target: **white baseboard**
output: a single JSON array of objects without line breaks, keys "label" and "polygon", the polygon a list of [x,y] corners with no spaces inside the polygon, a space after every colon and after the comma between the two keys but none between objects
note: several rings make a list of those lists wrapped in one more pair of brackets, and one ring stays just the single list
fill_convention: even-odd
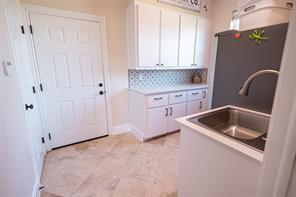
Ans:
[{"label": "white baseboard", "polygon": [[32,193],[32,197],[40,197],[40,191],[39,187],[40,185],[40,181],[37,179],[36,179]]},{"label": "white baseboard", "polygon": [[142,142],[144,141],[144,137],[142,132],[132,125],[130,125],[130,132]]},{"label": "white baseboard", "polygon": [[109,134],[111,135],[115,135],[125,133],[130,131],[131,129],[130,130],[130,125],[128,124],[122,124],[124,125],[120,125],[112,127],[112,128]]}]

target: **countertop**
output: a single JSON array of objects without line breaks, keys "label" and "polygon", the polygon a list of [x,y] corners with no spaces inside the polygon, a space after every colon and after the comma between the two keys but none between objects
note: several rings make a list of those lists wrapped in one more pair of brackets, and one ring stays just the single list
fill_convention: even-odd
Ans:
[{"label": "countertop", "polygon": [[152,87],[146,88],[129,88],[130,91],[132,91],[146,95],[150,95],[157,94],[166,93],[182,91],[192,90],[197,89],[207,88],[210,86],[206,84],[185,84],[187,85],[183,85],[169,86],[160,87],[150,88]]},{"label": "countertop", "polygon": [[[264,157],[264,153],[256,150],[236,141],[212,131],[206,128],[202,127],[187,120],[188,119],[200,115],[208,113],[209,111],[206,111],[201,113],[195,114],[177,119],[177,123],[178,122],[183,126],[187,127],[191,129],[217,141],[233,149],[250,157],[260,162],[262,162]],[[214,111],[222,109],[228,107],[236,107],[234,106],[225,106],[211,110],[210,111]],[[241,108],[244,110],[253,112],[253,111]],[[260,112],[256,112],[254,113],[259,113],[260,115]]]}]

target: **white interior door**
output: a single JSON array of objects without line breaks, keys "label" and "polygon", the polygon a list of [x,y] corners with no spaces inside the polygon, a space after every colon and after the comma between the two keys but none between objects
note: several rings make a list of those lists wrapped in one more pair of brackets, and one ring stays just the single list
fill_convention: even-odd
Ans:
[{"label": "white interior door", "polygon": [[33,92],[33,86],[35,86],[32,71],[30,65],[28,50],[26,41],[24,36],[20,30],[22,23],[20,8],[18,1],[12,0],[6,0],[4,2],[6,18],[10,41],[13,50],[12,50],[16,66],[17,75],[20,86],[22,96],[22,100],[25,108],[25,105],[31,105],[33,108],[28,108],[25,112],[26,117],[27,129],[29,133],[30,141],[32,148],[33,155],[35,168],[40,178],[43,166],[44,157],[46,152],[45,150],[45,146],[42,142],[43,133],[37,99],[36,93]]},{"label": "white interior door", "polygon": [[166,10],[162,10],[161,13],[161,44],[160,55],[161,53],[160,59],[160,63],[164,65],[164,66],[173,67],[177,67],[178,63],[178,57],[179,37],[179,25],[180,17],[178,13],[173,11]]},{"label": "white interior door", "polygon": [[100,23],[74,19],[40,14],[30,13],[29,16],[31,24],[33,28],[33,35],[37,64],[41,82],[43,85],[43,93],[44,107],[47,131],[51,134],[52,146],[57,147],[102,136],[107,135],[106,107],[105,103],[103,65],[102,53],[101,32]]}]

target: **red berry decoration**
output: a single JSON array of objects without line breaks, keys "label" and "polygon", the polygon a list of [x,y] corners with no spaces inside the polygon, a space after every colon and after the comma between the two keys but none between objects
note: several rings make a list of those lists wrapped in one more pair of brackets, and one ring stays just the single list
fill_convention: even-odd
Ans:
[{"label": "red berry decoration", "polygon": [[240,39],[241,38],[241,34],[239,33],[235,33],[234,36],[235,39]]}]

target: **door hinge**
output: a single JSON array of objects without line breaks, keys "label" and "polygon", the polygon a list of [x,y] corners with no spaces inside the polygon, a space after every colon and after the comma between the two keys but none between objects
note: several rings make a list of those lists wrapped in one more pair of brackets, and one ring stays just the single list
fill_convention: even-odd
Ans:
[{"label": "door hinge", "polygon": [[45,141],[44,137],[41,137],[42,142],[44,145]]},{"label": "door hinge", "polygon": [[35,86],[32,86],[32,90],[35,95],[36,91]]},{"label": "door hinge", "polygon": [[49,140],[51,140],[51,134],[49,132],[48,135]]},{"label": "door hinge", "polygon": [[43,85],[42,84],[38,85],[40,86],[40,89],[43,93]]},{"label": "door hinge", "polygon": [[31,35],[32,33],[33,35],[33,30],[32,25],[29,25]]},{"label": "door hinge", "polygon": [[22,34],[25,34],[25,31],[24,26],[21,26],[21,30]]}]

